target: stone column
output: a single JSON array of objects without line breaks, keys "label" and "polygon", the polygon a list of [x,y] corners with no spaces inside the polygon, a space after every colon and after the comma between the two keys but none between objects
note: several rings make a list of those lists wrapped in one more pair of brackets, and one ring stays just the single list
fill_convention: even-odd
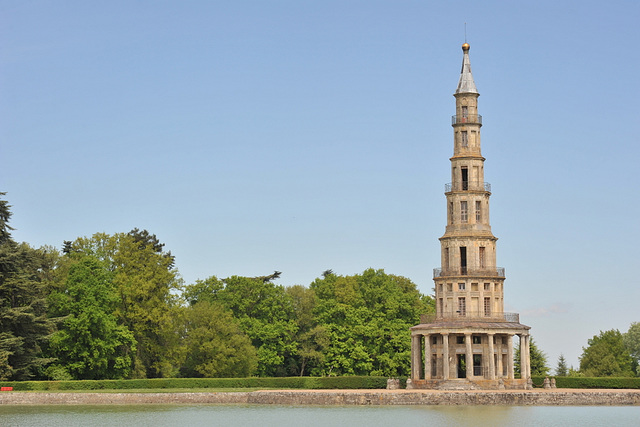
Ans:
[{"label": "stone column", "polygon": [[489,365],[488,363],[489,370],[489,374],[488,379],[493,380],[495,379],[495,362],[494,339],[495,334],[492,333],[488,334],[488,339]]},{"label": "stone column", "polygon": [[443,340],[443,379],[448,381],[449,377],[449,370],[450,366],[449,361],[449,335],[448,333],[444,333],[442,334]]},{"label": "stone column", "polygon": [[431,337],[429,334],[425,334],[424,337],[424,379],[431,379]]},{"label": "stone column", "polygon": [[472,342],[472,338],[471,334],[465,334],[466,354],[466,378],[469,379],[473,376],[474,372],[473,371],[473,363]]},{"label": "stone column", "polygon": [[411,350],[411,379],[416,380],[420,379],[420,335],[412,335]]},{"label": "stone column", "polygon": [[514,371],[513,348],[513,334],[509,334],[508,336],[507,343],[507,373],[508,379],[514,379]]},{"label": "stone column", "polygon": [[525,353],[526,361],[526,379],[531,378],[530,354],[530,335],[527,334],[525,337],[526,349],[526,355]]},{"label": "stone column", "polygon": [[503,374],[504,370],[503,363],[503,348],[502,343],[503,337],[498,335],[497,340],[496,352],[497,354],[497,377],[501,379],[504,375]]},{"label": "stone column", "polygon": [[520,367],[521,379],[527,379],[527,358],[526,356],[527,352],[526,347],[527,349],[526,342],[526,335],[521,333],[520,338]]}]

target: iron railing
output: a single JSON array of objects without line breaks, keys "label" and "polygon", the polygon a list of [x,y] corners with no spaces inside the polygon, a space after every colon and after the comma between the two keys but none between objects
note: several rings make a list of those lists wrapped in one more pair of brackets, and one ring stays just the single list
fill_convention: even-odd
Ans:
[{"label": "iron railing", "polygon": [[452,115],[452,125],[468,123],[477,124],[482,124],[482,116],[480,115],[464,115],[460,116],[456,115]]},{"label": "iron railing", "polygon": [[490,277],[498,277],[505,278],[505,268],[501,267],[487,268],[479,268],[465,267],[451,268],[442,269],[444,268],[433,268],[433,278],[452,276],[467,276]]},{"label": "iron railing", "polygon": [[438,314],[433,313],[427,314],[422,314],[420,317],[420,323],[433,323],[437,321],[469,321],[492,322],[502,322],[519,323],[519,313],[502,312],[498,313],[488,312],[457,311],[452,313],[450,312]]},{"label": "iron railing", "polygon": [[445,193],[453,191],[482,191],[491,192],[491,184],[487,182],[475,181],[460,181],[462,182],[449,183],[445,184]]}]

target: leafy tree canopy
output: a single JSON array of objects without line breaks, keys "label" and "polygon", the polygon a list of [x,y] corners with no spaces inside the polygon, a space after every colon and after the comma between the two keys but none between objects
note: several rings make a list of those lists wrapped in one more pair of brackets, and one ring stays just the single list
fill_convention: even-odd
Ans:
[{"label": "leafy tree canopy", "polygon": [[625,346],[634,360],[634,363],[637,375],[640,376],[640,322],[635,322],[630,325],[629,329],[623,336],[623,342]]},{"label": "leafy tree canopy", "polygon": [[179,348],[177,344],[179,337],[175,321],[175,312],[179,306],[177,294],[182,288],[177,271],[173,269],[173,258],[169,253],[159,252],[163,245],[159,243],[154,235],[134,229],[129,233],[119,233],[112,235],[97,233],[89,238],[84,237],[76,239],[70,246],[70,256],[89,255],[104,263],[107,269],[113,273],[112,279],[118,298],[114,312],[119,324],[123,324],[133,333],[137,346],[132,375],[136,377],[161,377],[172,376],[177,373],[179,355],[171,352]]},{"label": "leafy tree canopy", "polygon": [[386,274],[383,270],[368,269],[361,274],[353,276],[339,276],[330,271],[326,271],[321,278],[316,279],[309,288],[316,293],[317,302],[314,310],[317,324],[325,329],[329,339],[323,362],[311,372],[316,375],[386,375],[391,376],[406,375],[410,365],[410,327],[418,323],[420,314],[433,311],[433,301],[422,297],[414,283],[403,277]]},{"label": "leafy tree canopy", "polygon": [[185,331],[186,359],[181,372],[185,377],[247,377],[255,373],[258,361],[256,351],[247,335],[242,331],[230,311],[218,304],[202,301],[185,309],[186,326]]},{"label": "leafy tree canopy", "polygon": [[589,377],[613,376],[618,377],[634,376],[633,367],[633,360],[624,344],[622,334],[617,330],[607,330],[599,334],[588,340],[588,346],[583,348],[583,352],[580,358],[580,372]]},{"label": "leafy tree canopy", "polygon": [[135,340],[132,333],[123,325],[119,325],[113,312],[118,301],[118,297],[112,281],[113,274],[98,260],[90,256],[86,256],[71,267],[64,292],[54,292],[51,299],[57,304],[56,311],[67,315],[59,331],[53,334],[49,346],[51,354],[57,358],[57,362],[46,371],[56,379],[63,379],[65,371],[72,379],[111,379],[128,377],[132,366],[132,355],[135,350]]},{"label": "leafy tree canopy", "polygon": [[310,288],[299,285],[295,285],[286,288],[285,291],[291,298],[293,309],[293,313],[297,328],[295,339],[297,346],[297,351],[293,358],[289,359],[289,364],[286,369],[290,375],[298,375],[302,376],[321,365],[325,359],[325,352],[329,344],[329,337],[327,329],[323,326],[316,324],[314,312],[317,303],[317,299],[314,291]]},{"label": "leafy tree canopy", "polygon": [[284,287],[273,283],[274,275],[253,278],[238,276],[233,276],[222,280],[212,277],[205,280],[200,280],[185,290],[185,297],[192,305],[204,301],[219,304],[232,312],[234,317],[238,320],[240,327],[249,337],[253,345],[257,349],[258,361],[258,374],[262,376],[282,376],[287,375],[287,367],[290,363],[290,359],[297,353],[297,343],[293,340],[298,329],[294,318],[294,310],[291,297],[285,291]]}]

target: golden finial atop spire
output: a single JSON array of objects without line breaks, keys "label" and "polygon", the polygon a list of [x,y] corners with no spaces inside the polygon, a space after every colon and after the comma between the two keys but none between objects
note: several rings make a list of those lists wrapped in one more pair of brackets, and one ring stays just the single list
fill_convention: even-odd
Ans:
[{"label": "golden finial atop spire", "polygon": [[462,46],[463,54],[463,60],[460,78],[457,89],[455,93],[477,93],[477,92],[471,71],[469,56],[469,44],[465,42]]}]

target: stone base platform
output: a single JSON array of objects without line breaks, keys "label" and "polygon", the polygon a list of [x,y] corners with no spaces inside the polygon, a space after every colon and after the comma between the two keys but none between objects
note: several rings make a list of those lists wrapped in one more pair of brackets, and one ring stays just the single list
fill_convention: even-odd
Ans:
[{"label": "stone base platform", "polygon": [[0,392],[0,405],[55,405],[59,404],[76,405],[120,404],[124,405],[139,404],[266,404],[289,405],[513,405],[517,406],[538,405],[573,406],[586,405],[590,406],[601,405],[617,406],[630,405],[640,406],[640,390],[611,390],[593,389],[587,390],[561,389],[537,390],[515,390],[493,391],[481,390],[459,391],[417,390],[270,390],[249,392],[175,393],[77,393],[58,392],[54,393],[36,392]]},{"label": "stone base platform", "polygon": [[445,380],[441,379],[413,380],[407,382],[407,389],[443,390],[523,390],[531,388],[526,379],[499,379],[495,380],[479,379],[470,379],[462,378],[460,379],[451,379]]}]

